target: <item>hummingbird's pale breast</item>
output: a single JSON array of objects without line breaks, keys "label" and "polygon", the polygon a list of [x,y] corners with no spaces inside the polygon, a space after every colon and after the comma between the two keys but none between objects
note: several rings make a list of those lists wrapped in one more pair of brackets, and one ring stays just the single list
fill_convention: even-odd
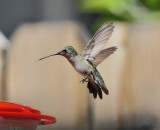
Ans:
[{"label": "hummingbird's pale breast", "polygon": [[85,58],[80,55],[75,55],[77,56],[71,57],[68,59],[69,61],[75,69],[75,70],[81,74],[81,75],[85,76],[90,73],[92,69],[92,65],[88,63],[88,62]]}]

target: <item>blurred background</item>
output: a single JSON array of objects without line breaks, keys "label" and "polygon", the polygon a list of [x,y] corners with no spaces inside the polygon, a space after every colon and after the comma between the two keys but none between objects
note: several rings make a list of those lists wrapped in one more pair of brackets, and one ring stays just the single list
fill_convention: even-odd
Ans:
[{"label": "blurred background", "polygon": [[[6,101],[15,102],[27,105],[39,110],[44,114],[56,117],[57,121],[56,124],[45,126],[39,126],[37,130],[83,130],[118,130],[122,129],[129,130],[156,130],[160,129],[160,64],[159,56],[160,56],[160,0],[80,0],[0,0],[0,99]],[[117,46],[119,50],[97,67],[102,76],[111,94],[103,96],[103,100],[98,99],[93,99],[92,95],[88,93],[86,85],[79,82],[83,77],[78,74],[72,67],[64,57],[57,56],[41,61],[36,61],[40,58],[53,53],[59,51],[64,47],[69,45],[74,47],[80,54],[90,38],[101,25],[108,21],[113,21],[115,26],[114,31],[106,47],[113,46]]]}]

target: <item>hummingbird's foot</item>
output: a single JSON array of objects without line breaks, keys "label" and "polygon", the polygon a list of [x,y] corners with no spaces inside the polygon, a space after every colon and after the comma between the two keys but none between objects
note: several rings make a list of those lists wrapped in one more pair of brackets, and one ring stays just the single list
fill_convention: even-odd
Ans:
[{"label": "hummingbird's foot", "polygon": [[85,82],[89,82],[87,80],[89,75],[86,75],[83,80],[79,81],[83,83]]},{"label": "hummingbird's foot", "polygon": [[83,82],[88,82],[87,79],[84,79],[79,82],[85,83]]}]

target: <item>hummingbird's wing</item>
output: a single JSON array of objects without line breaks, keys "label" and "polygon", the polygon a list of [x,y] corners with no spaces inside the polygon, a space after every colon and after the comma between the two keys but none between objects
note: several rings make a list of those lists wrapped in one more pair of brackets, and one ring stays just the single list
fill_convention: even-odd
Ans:
[{"label": "hummingbird's wing", "polygon": [[[88,86],[87,86],[89,90],[90,93],[93,93],[94,98],[98,97],[97,96],[97,92],[100,98],[101,100],[102,98],[102,90],[107,96],[109,93],[109,92],[106,86],[105,85],[104,81],[101,76],[97,69],[93,66],[93,70],[91,72],[89,76]],[[88,61],[89,63],[93,65],[89,60]]]},{"label": "hummingbird's wing", "polygon": [[89,60],[94,64],[95,68],[97,66],[109,56],[115,52],[117,48],[118,47],[113,46],[115,47],[112,47],[102,50],[99,54],[95,56],[94,60]]},{"label": "hummingbird's wing", "polygon": [[[108,95],[109,93],[109,92],[106,86],[105,85],[104,81],[101,76],[97,69],[95,68],[93,72],[91,73],[92,77],[93,80],[94,78],[94,82],[98,85],[99,89],[102,89],[105,94]],[[97,88],[97,90],[98,90],[98,89]]]},{"label": "hummingbird's wing", "polygon": [[106,44],[108,41],[108,40],[110,37],[113,31],[114,26],[113,23],[114,22],[108,22],[104,24],[103,24],[94,35],[90,41],[89,41],[84,50],[82,54],[82,56],[83,56],[87,59],[94,60],[95,57],[103,50],[106,45]]}]

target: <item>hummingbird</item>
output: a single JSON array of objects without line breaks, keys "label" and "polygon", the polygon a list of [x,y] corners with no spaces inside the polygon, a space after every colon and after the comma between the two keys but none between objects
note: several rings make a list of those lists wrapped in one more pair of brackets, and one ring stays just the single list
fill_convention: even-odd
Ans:
[{"label": "hummingbird", "polygon": [[42,60],[49,57],[57,55],[60,55],[66,58],[78,73],[85,77],[81,80],[82,83],[87,82],[87,88],[89,89],[89,93],[93,94],[94,99],[97,98],[97,93],[100,99],[102,99],[103,98],[102,91],[107,95],[109,94],[109,92],[105,84],[103,79],[98,71],[96,67],[105,59],[116,51],[117,47],[115,46],[104,49],[106,45],[106,44],[111,36],[112,32],[113,32],[114,26],[112,21],[105,23],[96,31],[96,32],[91,39],[87,44],[85,48],[81,54],[78,54],[76,50],[71,46],[68,46],[64,48],[60,51],[44,57],[39,59],[40,60]]}]

